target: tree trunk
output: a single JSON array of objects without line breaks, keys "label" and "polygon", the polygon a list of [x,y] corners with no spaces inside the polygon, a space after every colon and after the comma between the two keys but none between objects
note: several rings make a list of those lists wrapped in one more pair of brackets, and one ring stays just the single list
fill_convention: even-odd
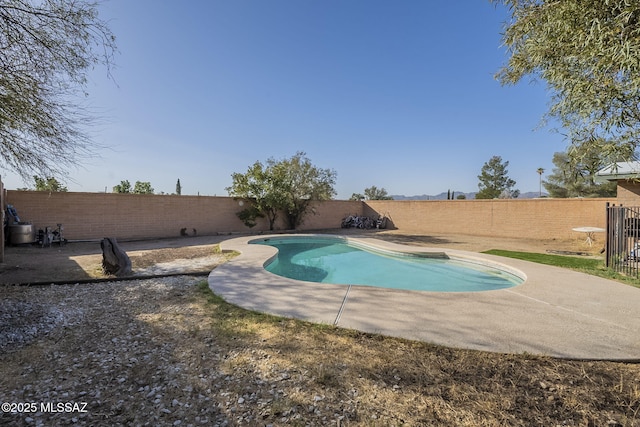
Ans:
[{"label": "tree trunk", "polygon": [[116,277],[128,276],[132,274],[132,267],[130,259],[126,253],[118,244],[115,238],[104,238],[101,242],[101,246],[103,254],[103,258],[102,265],[104,274],[113,275],[118,276]]}]

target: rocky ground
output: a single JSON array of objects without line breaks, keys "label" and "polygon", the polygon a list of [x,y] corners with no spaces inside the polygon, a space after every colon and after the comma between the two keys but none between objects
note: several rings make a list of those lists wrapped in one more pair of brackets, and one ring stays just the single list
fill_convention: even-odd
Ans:
[{"label": "rocky ground", "polygon": [[[194,373],[189,366],[190,361],[181,358],[181,354],[192,352],[193,348],[182,348],[168,334],[196,334],[201,326],[202,314],[191,307],[195,283],[203,279],[184,276],[166,278],[105,283],[4,289],[1,302],[0,351],[2,358],[0,389],[0,402],[37,403],[38,407],[33,410],[16,407],[16,411],[0,414],[0,424],[9,425],[183,425],[224,425],[228,417],[212,399],[196,378],[211,384],[219,380],[222,386],[225,376],[221,373]],[[81,405],[79,410],[57,412],[43,411],[40,404],[67,403]],[[212,342],[198,344],[207,350],[202,356],[214,359],[221,357]],[[155,329],[158,318],[165,318],[171,324],[163,323],[163,330]]]}]

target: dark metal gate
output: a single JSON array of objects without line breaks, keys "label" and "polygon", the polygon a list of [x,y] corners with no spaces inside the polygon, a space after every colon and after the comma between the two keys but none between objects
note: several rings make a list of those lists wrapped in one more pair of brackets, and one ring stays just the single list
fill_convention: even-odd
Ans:
[{"label": "dark metal gate", "polygon": [[620,273],[637,278],[639,277],[640,255],[639,251],[640,237],[640,207],[631,207],[610,205],[607,202],[606,243],[606,266]]}]

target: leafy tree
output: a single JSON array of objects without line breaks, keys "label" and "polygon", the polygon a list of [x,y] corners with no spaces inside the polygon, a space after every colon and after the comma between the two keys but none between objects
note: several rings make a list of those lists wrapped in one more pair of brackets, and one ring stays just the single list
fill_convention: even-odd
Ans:
[{"label": "leafy tree", "polygon": [[145,182],[138,181],[134,184],[133,193],[136,194],[154,194],[154,190],[151,186],[150,182]]},{"label": "leafy tree", "polygon": [[269,229],[273,230],[279,211],[285,207],[280,201],[284,198],[279,192],[280,189],[270,171],[261,162],[257,161],[243,174],[239,173],[232,173],[232,185],[226,189],[230,195],[243,200],[249,205],[238,213],[238,217],[249,227],[255,226],[257,218],[266,216],[269,222]]},{"label": "leafy tree", "polygon": [[551,197],[561,198],[576,197],[612,197],[616,195],[616,182],[598,183],[595,180],[596,173],[608,164],[603,161],[597,148],[597,144],[592,145],[584,145],[579,148],[574,148],[582,153],[559,152],[554,153],[552,162],[556,166],[543,184]]},{"label": "leafy tree", "polygon": [[113,193],[131,193],[131,185],[129,181],[124,179],[121,183],[113,187]]},{"label": "leafy tree", "polygon": [[176,193],[177,195],[181,195],[181,186],[180,179],[178,179],[176,185]]},{"label": "leafy tree", "polygon": [[69,190],[64,186],[55,178],[51,177],[44,179],[34,175],[35,187],[35,191],[59,192],[66,192]]},{"label": "leafy tree", "polygon": [[[241,211],[237,212],[238,217],[247,227],[251,228],[257,225],[256,219],[259,217],[264,217],[264,215],[259,211],[255,205],[250,205],[250,206]],[[270,230],[273,230],[273,224],[270,220]]]},{"label": "leafy tree", "polygon": [[386,189],[382,188],[378,189],[375,185],[365,189],[364,193],[367,200],[392,200],[392,197],[388,195]]},{"label": "leafy tree", "polygon": [[353,193],[349,200],[392,200],[393,198],[389,196],[386,189],[382,188],[377,188],[376,186],[372,186],[365,189],[363,195],[359,193]]},{"label": "leafy tree", "polygon": [[[62,185],[56,178],[50,177],[45,179],[37,176],[33,176],[34,182],[34,191],[61,192],[66,192],[68,191],[67,187]],[[19,188],[16,190],[23,191],[29,191],[32,189],[24,187],[25,188]]]},{"label": "leafy tree", "polygon": [[37,176],[52,177],[63,175],[68,166],[75,165],[80,157],[92,154],[94,146],[83,126],[91,121],[91,116],[78,100],[86,95],[87,72],[97,65],[105,65],[109,70],[116,50],[114,37],[105,23],[98,18],[98,4],[89,0],[2,0],[0,7],[0,167],[13,170],[25,179],[35,172]]},{"label": "leafy tree", "polygon": [[[290,158],[281,160],[269,159],[264,166],[260,161],[253,164],[245,174],[236,173],[232,174],[232,185],[226,189],[230,195],[251,203],[249,207],[239,213],[244,220],[251,219],[251,214],[255,215],[254,219],[261,215],[267,215],[272,230],[279,211],[283,212],[290,228],[294,229],[299,226],[315,201],[330,199],[335,193],[333,186],[335,182],[335,172],[328,169],[320,169],[312,164],[304,152],[299,152]],[[247,211],[254,208],[253,212]]]},{"label": "leafy tree", "polygon": [[491,0],[508,6],[512,17],[505,29],[503,39],[511,56],[496,77],[504,84],[514,84],[527,75],[538,76],[545,80],[552,94],[552,100],[548,116],[557,118],[566,131],[570,142],[579,145],[598,142],[602,157],[621,156],[628,158],[633,156],[640,134],[640,62],[638,58],[640,50],[640,16],[638,0]]},{"label": "leafy tree", "polygon": [[507,168],[509,163],[508,161],[503,162],[501,156],[493,156],[489,161],[484,164],[478,177],[480,181],[478,185],[480,190],[476,195],[476,199],[511,198],[517,198],[519,194],[519,190],[512,189],[516,185],[515,181],[508,177],[508,172]]},{"label": "leafy tree", "polygon": [[268,160],[269,167],[273,170],[277,182],[280,187],[279,192],[283,196],[282,200],[286,217],[290,228],[295,230],[303,221],[305,216],[311,208],[313,202],[331,199],[336,193],[334,188],[336,176],[335,170],[327,169],[321,169],[313,165],[304,152],[298,152],[289,159],[277,161],[273,159]]}]

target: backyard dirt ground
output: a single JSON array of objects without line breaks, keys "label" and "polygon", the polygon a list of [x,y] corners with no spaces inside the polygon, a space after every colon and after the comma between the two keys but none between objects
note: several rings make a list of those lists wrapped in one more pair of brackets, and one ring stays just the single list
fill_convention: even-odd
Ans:
[{"label": "backyard dirt ground", "polygon": [[[34,245],[9,246],[5,248],[4,263],[0,264],[0,283],[8,284],[27,283],[39,283],[95,279],[107,277],[102,273],[102,253],[100,241],[69,242],[61,246],[56,244],[44,248]],[[219,262],[214,250],[223,238],[219,236],[144,240],[118,242],[132,261],[133,276],[181,272],[208,272]]]},{"label": "backyard dirt ground", "polygon": [[[0,278],[0,322],[0,425],[21,426],[75,425],[224,426],[525,426],[640,427],[640,365],[631,363],[559,360],[541,356],[500,354],[450,348],[258,314],[231,306],[210,293],[204,277],[179,276],[144,278],[156,274],[206,273],[228,259],[217,251],[217,243],[232,236],[207,236],[120,243],[132,260],[135,279],[94,283],[74,282],[100,276],[101,251],[99,242],[71,243],[62,247],[8,247]],[[559,251],[598,253],[597,244],[590,248],[580,239],[561,241],[531,241],[460,236],[432,236],[386,231],[366,234],[401,243],[445,247],[475,251],[502,249],[534,252]],[[65,285],[15,286],[10,283],[40,283],[49,281],[67,281]]]}]

